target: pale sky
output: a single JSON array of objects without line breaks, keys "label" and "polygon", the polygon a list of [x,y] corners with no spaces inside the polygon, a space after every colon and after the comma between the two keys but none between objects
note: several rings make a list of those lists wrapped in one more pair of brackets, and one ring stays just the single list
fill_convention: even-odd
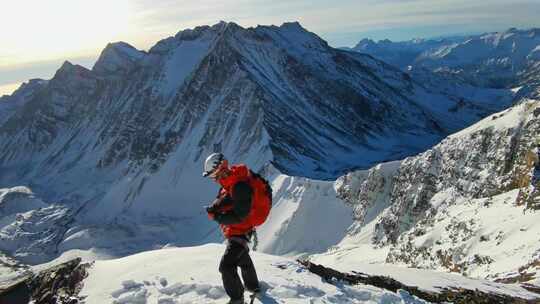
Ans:
[{"label": "pale sky", "polygon": [[469,33],[478,33],[504,30],[510,27],[525,28],[540,27],[540,0],[486,0],[482,1],[460,0],[332,0],[200,0],[194,1],[176,0],[2,0],[0,15],[0,95],[10,93],[22,82],[32,78],[50,79],[65,59],[90,68],[108,42],[125,41],[145,51],[159,40],[175,34],[180,30],[201,25],[212,25],[222,20],[235,22],[243,26],[269,25],[292,21],[298,21],[307,29],[319,35],[333,46],[352,46],[363,38],[402,40],[414,38]]}]

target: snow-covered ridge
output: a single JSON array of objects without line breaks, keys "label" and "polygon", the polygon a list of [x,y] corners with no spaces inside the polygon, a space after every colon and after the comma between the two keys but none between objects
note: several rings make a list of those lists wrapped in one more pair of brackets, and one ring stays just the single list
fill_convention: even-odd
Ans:
[{"label": "snow-covered ridge", "polygon": [[[449,136],[448,139],[455,139],[461,137],[466,137],[483,130],[489,129],[496,132],[500,132],[506,129],[512,129],[517,128],[530,113],[527,108],[534,108],[537,101],[535,100],[526,100],[514,107],[501,112],[490,115],[477,123],[471,126]],[[534,116],[534,111],[532,113]]]},{"label": "snow-covered ridge", "polygon": [[[80,296],[86,297],[84,301],[88,304],[103,303],[226,303],[228,299],[221,285],[221,279],[217,270],[220,256],[224,249],[222,245],[209,244],[204,246],[188,248],[170,248],[146,252],[116,260],[98,261],[88,270],[89,275],[85,280]],[[395,293],[371,286],[363,285],[350,286],[345,284],[327,282],[310,273],[293,260],[259,253],[251,253],[266,295],[255,303],[357,303],[429,303],[409,295],[405,290]],[[377,266],[361,267],[350,265],[358,270],[380,273],[412,282],[427,290],[436,290],[443,287],[458,288],[474,288],[491,293],[505,294],[528,299],[534,299],[538,296],[519,287],[468,279],[457,276],[427,271],[407,271],[394,267],[381,267]]]},{"label": "snow-covered ridge", "polygon": [[536,100],[527,100],[509,109],[493,115],[462,131],[448,137],[428,151],[402,161],[380,165],[369,170],[351,173],[339,179],[337,185],[340,196],[354,206],[356,222],[350,227],[348,235],[334,248],[314,259],[326,265],[344,265],[357,262],[396,263],[410,266],[459,272],[472,276],[520,282],[535,283],[538,271],[534,266],[540,250],[537,240],[540,230],[537,212],[540,202],[540,162],[538,158],[540,141],[540,102]]}]

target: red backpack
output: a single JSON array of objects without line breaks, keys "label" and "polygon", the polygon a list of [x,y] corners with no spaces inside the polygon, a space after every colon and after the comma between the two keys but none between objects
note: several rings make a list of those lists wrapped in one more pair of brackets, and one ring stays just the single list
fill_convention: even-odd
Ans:
[{"label": "red backpack", "polygon": [[[236,182],[243,181],[248,183],[252,190],[252,203],[250,212],[242,222],[235,224],[221,224],[223,233],[227,238],[236,235],[242,235],[253,230],[257,226],[259,226],[265,222],[270,212],[272,204],[272,190],[268,182],[261,176],[251,171],[244,164],[240,164],[231,167],[232,175],[226,179],[228,179],[226,184],[222,184],[220,195],[226,195],[229,193],[230,189]],[[232,208],[232,205],[229,205],[221,211]]]},{"label": "red backpack", "polygon": [[263,224],[266,220],[270,212],[272,205],[272,189],[267,180],[258,174],[253,172],[250,169],[249,179],[249,183],[253,191],[253,195],[252,204],[251,210],[247,218],[252,225],[253,226],[259,226]]}]

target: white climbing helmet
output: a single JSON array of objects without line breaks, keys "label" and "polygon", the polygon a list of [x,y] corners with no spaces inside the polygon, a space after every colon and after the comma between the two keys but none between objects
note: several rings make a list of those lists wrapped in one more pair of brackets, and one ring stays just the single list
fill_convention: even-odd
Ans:
[{"label": "white climbing helmet", "polygon": [[227,161],[222,153],[213,153],[207,157],[204,164],[203,177],[207,177],[213,173],[218,169],[223,167],[228,166],[228,161]]}]

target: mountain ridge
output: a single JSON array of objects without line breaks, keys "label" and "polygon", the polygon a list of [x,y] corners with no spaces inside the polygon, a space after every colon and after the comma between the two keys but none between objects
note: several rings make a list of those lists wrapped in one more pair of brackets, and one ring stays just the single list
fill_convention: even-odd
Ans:
[{"label": "mountain ridge", "polygon": [[521,29],[511,28],[505,31],[459,37],[452,39],[442,39],[412,40],[400,42],[393,42],[386,40],[376,42],[364,39],[355,46],[352,50],[370,54],[382,60],[400,67],[403,71],[412,68],[426,68],[439,73],[453,74],[476,86],[497,88],[510,87],[515,87],[528,78],[520,76],[533,68],[534,63],[538,61],[537,49],[540,44],[540,28]]}]

